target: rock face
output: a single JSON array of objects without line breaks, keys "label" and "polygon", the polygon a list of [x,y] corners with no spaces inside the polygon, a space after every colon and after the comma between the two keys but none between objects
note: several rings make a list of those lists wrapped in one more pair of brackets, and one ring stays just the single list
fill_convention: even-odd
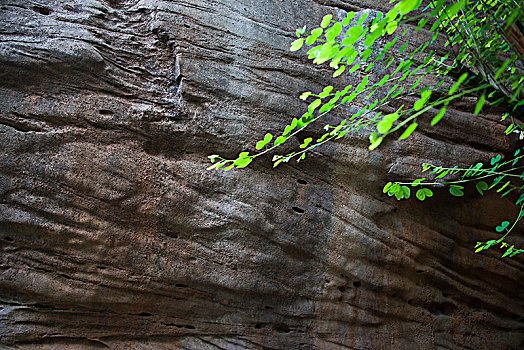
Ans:
[{"label": "rock face", "polygon": [[[2,348],[58,349],[104,348],[127,349],[516,349],[524,347],[524,278],[522,258],[500,260],[497,250],[476,256],[471,249],[477,240],[493,239],[493,228],[515,210],[509,202],[495,197],[482,200],[474,193],[458,201],[441,192],[425,203],[397,202],[381,193],[383,183],[416,172],[424,160],[445,165],[477,161],[512,148],[495,113],[474,118],[456,107],[438,128],[426,128],[403,143],[391,143],[370,154],[365,137],[360,134],[319,150],[298,165],[289,163],[273,169],[269,158],[258,161],[242,171],[206,172],[208,154],[234,155],[253,146],[253,139],[281,129],[291,116],[301,114],[306,105],[296,98],[303,91],[318,89],[330,81],[330,71],[307,62],[303,52],[288,52],[295,27],[316,25],[326,12],[339,16],[348,10],[386,9],[389,3],[368,1],[250,0],[234,1],[88,0],[61,1],[1,0],[0,7],[0,344]],[[420,33],[412,37],[413,45],[426,38]]]}]

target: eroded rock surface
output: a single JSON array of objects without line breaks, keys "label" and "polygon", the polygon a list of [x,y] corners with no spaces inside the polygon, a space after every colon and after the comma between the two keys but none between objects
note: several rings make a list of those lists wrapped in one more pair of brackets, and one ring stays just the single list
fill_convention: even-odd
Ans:
[{"label": "eroded rock surface", "polygon": [[[369,153],[366,138],[358,135],[321,149],[302,163],[273,167],[268,157],[242,171],[206,172],[208,154],[218,153],[231,156],[254,145],[253,139],[281,129],[290,116],[301,114],[306,105],[296,98],[303,91],[320,88],[330,80],[329,70],[313,66],[301,53],[288,52],[295,27],[316,25],[324,14],[369,8],[385,10],[388,2],[265,0],[220,1],[102,0],[49,1],[1,0],[0,5],[0,341],[2,348],[62,349],[92,348],[139,349],[516,349],[524,347],[523,258],[499,260],[497,250],[476,256],[471,249],[477,240],[493,239],[493,227],[515,209],[509,202],[495,199],[481,200],[474,193],[459,201],[442,192],[426,203],[398,202],[382,194],[382,183],[413,173],[425,161],[447,165],[457,161],[469,163],[512,149],[495,112],[475,118],[457,108],[436,128],[425,128],[409,140]],[[425,37],[423,32],[409,38],[414,46]]]}]

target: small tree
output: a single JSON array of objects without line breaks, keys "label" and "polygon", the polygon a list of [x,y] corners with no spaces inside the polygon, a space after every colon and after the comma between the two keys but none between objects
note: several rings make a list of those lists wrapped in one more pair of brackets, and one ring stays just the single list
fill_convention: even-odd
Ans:
[{"label": "small tree", "polygon": [[[430,118],[430,125],[435,126],[446,114],[447,107],[451,102],[471,96],[477,100],[473,113],[477,116],[487,105],[498,106],[506,111],[500,117],[511,121],[505,133],[519,132],[522,138],[522,106],[524,102],[521,91],[524,79],[524,38],[521,22],[524,18],[522,0],[502,0],[459,1],[433,0],[423,5],[421,0],[400,0],[385,14],[377,11],[371,19],[367,11],[360,15],[350,12],[341,21],[333,21],[332,15],[324,16],[319,27],[312,29],[307,36],[305,27],[296,30],[297,39],[291,44],[291,51],[297,51],[304,46],[310,47],[307,53],[315,65],[328,64],[334,70],[333,78],[359,70],[365,73],[380,66],[379,72],[373,80],[366,74],[358,84],[335,91],[332,85],[327,85],[320,93],[305,92],[299,97],[310,102],[306,112],[299,118],[293,118],[278,137],[268,133],[254,145],[258,153],[241,152],[236,159],[226,159],[216,155],[208,156],[213,164],[208,169],[228,170],[247,167],[253,159],[267,153],[273,153],[284,143],[334,110],[358,98],[366,104],[356,113],[334,125],[324,125],[325,133],[315,141],[310,137],[303,139],[297,151],[273,157],[274,166],[294,159],[298,162],[304,159],[310,150],[360,130],[369,130],[370,150],[376,149],[386,137],[399,134],[398,140],[407,139],[417,128],[419,118]],[[504,249],[502,257],[515,255],[524,252],[504,240],[524,215],[524,166],[521,161],[524,155],[519,148],[508,161],[498,155],[490,160],[489,164],[477,163],[468,168],[444,167],[431,164],[422,164],[422,172],[429,172],[428,178],[419,178],[410,182],[388,182],[382,191],[399,200],[410,198],[412,190],[416,189],[415,197],[422,201],[433,195],[432,185],[446,185],[453,196],[463,196],[464,183],[473,182],[481,195],[488,190],[495,190],[503,197],[511,194],[520,210],[518,215],[512,222],[504,221],[494,229],[504,235],[496,240],[476,243],[475,253],[496,245]],[[424,29],[431,31],[432,38],[408,53],[407,33]],[[436,40],[445,39],[445,52],[427,48]],[[401,104],[410,96],[419,97],[412,105]],[[391,113],[381,115],[388,108]]]}]

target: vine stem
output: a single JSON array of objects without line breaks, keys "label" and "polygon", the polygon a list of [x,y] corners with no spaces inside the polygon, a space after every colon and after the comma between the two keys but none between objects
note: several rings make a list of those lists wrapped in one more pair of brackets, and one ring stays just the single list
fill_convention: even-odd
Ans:
[{"label": "vine stem", "polygon": [[502,237],[496,242],[497,244],[503,241],[505,237],[509,234],[520,220],[521,218],[521,216],[524,210],[524,205],[523,203],[520,207],[520,210],[516,220],[514,222],[511,228],[507,229],[507,231],[504,235],[503,237]]},{"label": "vine stem", "polygon": [[[422,182],[418,185],[441,185],[461,183],[469,182],[474,181],[496,175],[504,176],[521,177],[521,175],[512,174],[501,172],[495,172],[487,170],[476,170],[479,172],[489,173],[488,175],[480,176],[475,178],[450,181],[446,182],[436,182],[430,183],[426,182],[422,183]],[[441,168],[444,170],[465,171],[471,170],[473,169],[455,168]],[[412,185],[414,182],[396,182],[400,185]],[[510,169],[511,170],[520,169],[524,168],[524,166],[520,166]],[[435,168],[436,166],[431,165]]]}]

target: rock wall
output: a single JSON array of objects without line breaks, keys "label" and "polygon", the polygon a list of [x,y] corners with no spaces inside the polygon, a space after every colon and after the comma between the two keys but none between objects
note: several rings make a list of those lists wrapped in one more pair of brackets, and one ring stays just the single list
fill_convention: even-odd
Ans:
[{"label": "rock wall", "polygon": [[[403,143],[390,143],[370,154],[365,136],[356,135],[319,150],[298,165],[288,163],[273,170],[270,158],[259,160],[243,171],[205,172],[209,153],[233,156],[253,146],[253,140],[268,132],[277,132],[291,116],[301,114],[306,105],[296,97],[303,91],[318,89],[331,80],[329,70],[311,65],[302,52],[289,53],[295,27],[317,25],[326,12],[339,16],[350,10],[387,9],[388,2],[325,0],[187,0],[173,1],[151,0],[0,0],[0,344],[2,348],[66,349],[516,349],[524,347],[523,258],[499,260],[497,250],[476,256],[471,249],[477,240],[493,239],[493,228],[515,208],[494,196],[486,201],[473,194],[457,201],[444,192],[421,204],[413,201],[397,202],[381,193],[383,182],[414,173],[425,160],[444,165],[481,160],[512,149],[495,112],[474,118],[458,106],[435,128],[426,127]],[[425,32],[410,37],[410,45],[425,39]]]}]

